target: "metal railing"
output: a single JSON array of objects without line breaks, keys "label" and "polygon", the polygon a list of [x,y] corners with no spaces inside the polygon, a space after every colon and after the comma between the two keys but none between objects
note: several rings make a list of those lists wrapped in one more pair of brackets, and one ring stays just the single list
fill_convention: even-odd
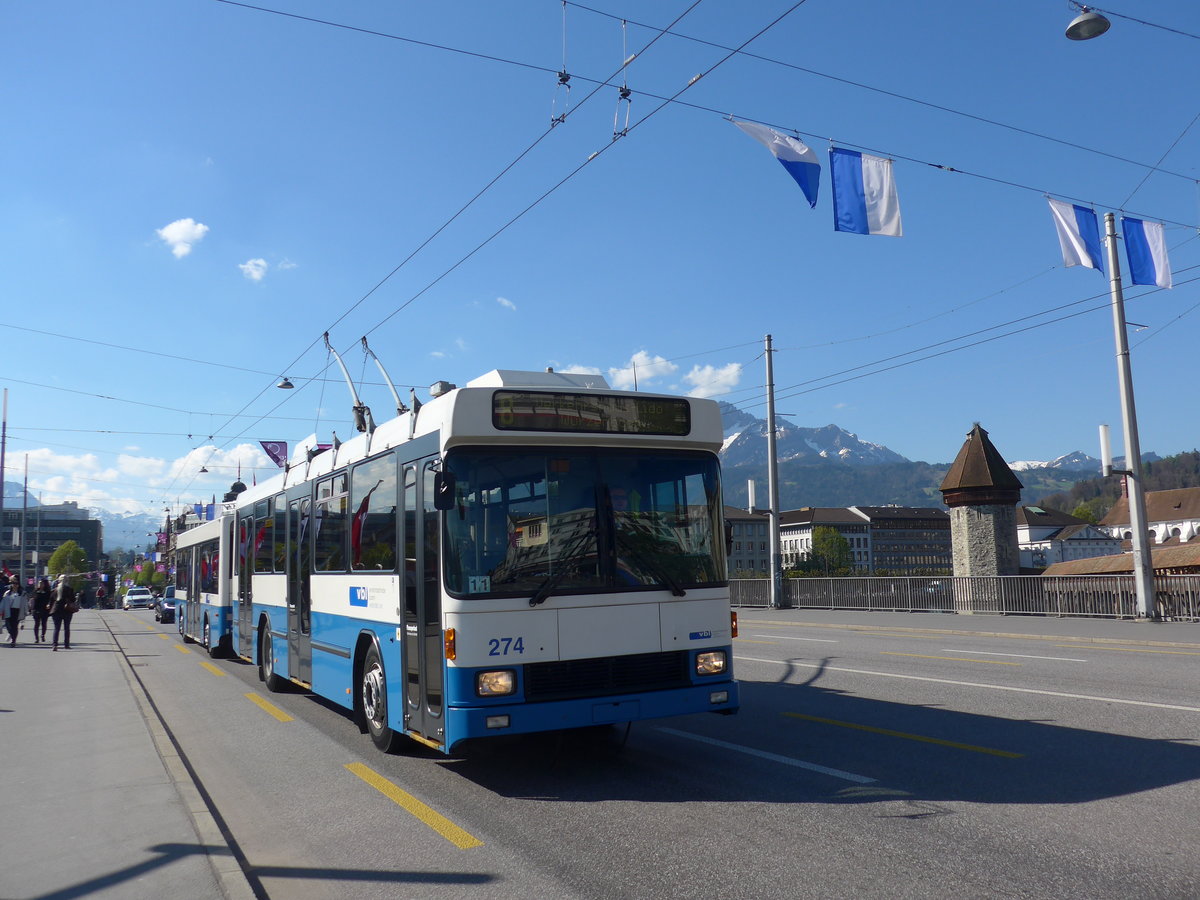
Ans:
[{"label": "metal railing", "polygon": [[[839,578],[796,578],[783,580],[783,607],[875,611],[936,612],[972,614],[1009,614],[1130,618],[1137,617],[1136,592],[1133,575],[1092,576],[849,577]],[[1162,575],[1154,577],[1158,614],[1167,620],[1200,621],[1200,575]],[[738,579],[729,581],[731,604],[736,607],[769,607],[770,582],[766,579]]]}]

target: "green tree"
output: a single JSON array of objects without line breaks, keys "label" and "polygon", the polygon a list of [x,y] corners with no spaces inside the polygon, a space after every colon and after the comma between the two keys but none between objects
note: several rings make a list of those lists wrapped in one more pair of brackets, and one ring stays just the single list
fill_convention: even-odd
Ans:
[{"label": "green tree", "polygon": [[1092,505],[1085,503],[1080,503],[1072,512],[1073,516],[1094,525],[1098,523],[1099,519]]},{"label": "green tree", "polygon": [[86,553],[74,540],[68,540],[59,546],[52,554],[47,564],[48,571],[53,576],[63,575],[72,576],[82,573],[86,570],[88,561]]}]

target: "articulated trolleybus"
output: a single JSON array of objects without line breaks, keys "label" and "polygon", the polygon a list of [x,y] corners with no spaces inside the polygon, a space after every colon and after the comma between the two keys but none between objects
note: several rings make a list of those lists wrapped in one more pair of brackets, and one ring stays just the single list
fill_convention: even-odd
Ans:
[{"label": "articulated trolleybus", "polygon": [[181,631],[218,653],[225,647],[256,664],[269,690],[291,681],[349,709],[379,747],[390,750],[402,735],[447,753],[464,739],[619,723],[705,711],[732,713],[739,704],[731,667],[736,621],[729,606],[718,451],[724,434],[715,401],[613,391],[599,376],[494,371],[460,388],[439,382],[430,401],[376,427],[360,413],[365,433],[322,452],[296,453],[281,475],[238,494],[217,519],[180,535],[176,544],[181,585]]}]

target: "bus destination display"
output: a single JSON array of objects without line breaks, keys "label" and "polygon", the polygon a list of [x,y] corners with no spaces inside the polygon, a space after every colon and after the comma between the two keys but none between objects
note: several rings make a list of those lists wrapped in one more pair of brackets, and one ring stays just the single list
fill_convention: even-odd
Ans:
[{"label": "bus destination display", "polygon": [[497,429],[507,430],[684,436],[690,433],[690,408],[687,400],[680,398],[644,398],[599,394],[576,394],[524,391],[496,391],[493,396],[493,424]]}]

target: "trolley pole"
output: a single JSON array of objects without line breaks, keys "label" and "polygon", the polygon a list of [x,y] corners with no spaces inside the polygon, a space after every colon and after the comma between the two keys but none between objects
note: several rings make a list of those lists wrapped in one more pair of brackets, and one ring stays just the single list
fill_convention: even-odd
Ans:
[{"label": "trolley pole", "polygon": [[769,595],[769,608],[778,609],[783,607],[782,588],[782,571],[780,547],[779,524],[780,519],[776,438],[776,421],[774,397],[772,336],[768,333],[765,338],[767,409],[767,452],[768,460],[769,546],[770,550],[769,563],[771,581]]},{"label": "trolley pole", "polygon": [[1147,540],[1144,484],[1131,370],[1114,213],[1109,212],[1105,214],[1106,244],[1110,276],[1110,287],[1124,438],[1126,469],[1119,473],[1125,476],[1131,522],[1131,539],[1136,596],[1139,617],[1158,619],[1154,595],[1154,576],[1152,556]]}]

